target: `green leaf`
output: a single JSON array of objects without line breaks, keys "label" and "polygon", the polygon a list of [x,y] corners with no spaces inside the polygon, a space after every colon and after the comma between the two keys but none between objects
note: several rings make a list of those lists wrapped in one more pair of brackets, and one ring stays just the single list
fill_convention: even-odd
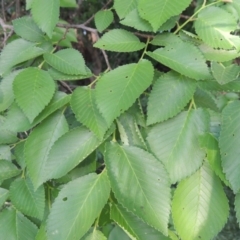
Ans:
[{"label": "green leaf", "polygon": [[66,74],[75,75],[87,75],[87,73],[84,59],[81,53],[78,51],[74,49],[68,48],[70,49],[64,49],[57,52],[53,54],[52,53],[48,53],[44,54],[44,59],[48,64],[57,69],[57,70]]},{"label": "green leaf", "polygon": [[224,109],[222,113],[222,123],[219,141],[219,145],[221,154],[222,164],[223,170],[226,175],[226,177],[229,181],[234,192],[237,193],[240,189],[239,175],[240,171],[240,167],[238,159],[239,153],[240,155],[240,150],[237,139],[240,137],[240,114],[239,110],[240,106],[240,101],[234,101],[236,102],[229,103]]},{"label": "green leaf", "polygon": [[25,179],[21,178],[17,179],[11,184],[9,194],[10,192],[10,198],[12,203],[15,207],[16,209],[29,216],[37,218],[41,220],[43,219],[44,210],[45,206],[45,196],[44,189],[43,185],[40,187],[35,191],[33,187],[32,183],[29,179]]},{"label": "green leaf", "polygon": [[[237,28],[237,23],[232,15],[226,11],[218,7],[211,6],[206,8],[205,8],[199,13],[197,18],[195,22],[195,29],[200,38],[207,44],[214,48],[233,49],[232,48],[240,49],[240,44],[239,37],[229,34]],[[221,18],[218,17],[221,16]]]},{"label": "green leaf", "polygon": [[59,0],[50,0],[52,1],[46,0],[34,0],[31,6],[31,12],[34,20],[38,26],[42,31],[47,33],[47,34],[51,39],[53,30],[59,19],[59,9],[60,5],[59,4]]},{"label": "green leaf", "polygon": [[137,7],[138,1],[139,0],[114,0],[114,8],[116,11],[120,19],[124,18],[125,16],[135,8]]},{"label": "green leaf", "polygon": [[145,20],[140,17],[138,12],[137,9],[135,9],[133,10],[127,14],[127,15],[120,23],[127,26],[132,27],[140,31],[152,32],[152,28],[150,24]]},{"label": "green leaf", "polygon": [[122,29],[113,29],[115,30],[111,30],[103,35],[94,45],[94,47],[110,51],[119,52],[132,52],[140,50],[144,48],[145,44],[141,42],[140,42],[139,38],[132,33]]},{"label": "green leaf", "polygon": [[37,233],[37,227],[27,218],[19,212],[15,210],[11,209],[8,208],[3,210],[0,215],[0,233],[1,239],[6,240],[34,240]]},{"label": "green leaf", "polygon": [[103,173],[97,176],[95,173],[84,176],[73,181],[64,186],[58,195],[54,202],[47,221],[47,234],[49,240],[67,240],[65,239],[77,240],[81,238],[88,230],[99,215],[104,206],[107,202],[110,192],[110,187],[106,172]]},{"label": "green leaf", "polygon": [[43,42],[45,39],[44,34],[38,27],[31,17],[27,16],[13,20],[13,25],[15,33],[21,37],[29,41],[34,42]]},{"label": "green leaf", "polygon": [[31,8],[32,4],[34,0],[26,0],[26,10],[32,9]]},{"label": "green leaf", "polygon": [[206,162],[195,174],[179,183],[175,192],[172,204],[172,212],[174,225],[178,233],[182,240],[205,239],[203,240],[213,239],[223,227],[227,221],[229,210],[228,201],[220,181],[214,174]]},{"label": "green leaf", "polygon": [[68,131],[68,125],[64,116],[62,112],[58,111],[46,119],[39,125],[33,130],[27,139],[25,146],[24,155],[25,153],[25,159],[29,173],[31,179],[35,189],[37,189],[44,181],[45,171],[45,167],[47,164],[48,156],[50,151],[57,139],[58,139],[64,134]]},{"label": "green leaf", "polygon": [[55,86],[54,82],[50,76],[47,72],[37,68],[30,67],[30,68],[25,69],[20,73],[16,76],[13,84],[13,88],[15,97],[17,103],[31,122],[34,120],[50,101],[55,91]]},{"label": "green leaf", "polygon": [[78,127],[65,134],[60,138],[56,142],[51,149],[47,160],[45,165],[44,176],[44,180],[48,180],[52,178],[59,178],[63,176],[75,167],[81,162],[92,152],[102,143],[94,134],[84,127]]},{"label": "green leaf", "polygon": [[14,153],[15,159],[17,163],[21,168],[22,169],[24,169],[26,166],[24,153],[24,149],[25,143],[27,141],[23,141],[19,143],[14,147]]},{"label": "green leaf", "polygon": [[42,223],[37,233],[35,240],[47,240],[46,225],[45,221],[43,224]]},{"label": "green leaf", "polygon": [[17,39],[6,45],[6,46],[2,51],[0,57],[0,75],[2,75],[8,71],[14,66],[18,64],[41,55],[44,53],[44,50],[40,48],[35,46],[35,44],[27,41],[23,39]]},{"label": "green leaf", "polygon": [[94,17],[95,24],[98,31],[101,32],[107,28],[112,22],[114,18],[113,14],[111,10],[101,10],[97,12]]},{"label": "green leaf", "polygon": [[139,13],[142,18],[146,20],[152,25],[154,32],[156,32],[162,24],[166,22],[169,18],[175,16],[179,14],[188,7],[191,2],[191,0],[180,0],[182,1],[176,0],[150,0],[152,1],[144,0],[139,0],[138,9]]},{"label": "green leaf", "polygon": [[46,107],[35,119],[32,124],[32,126],[34,126],[36,125],[46,118],[51,114],[57,110],[62,108],[64,106],[69,103],[71,96],[72,95],[68,95],[63,92],[56,92],[49,104]]},{"label": "green leaf", "polygon": [[178,45],[176,44],[182,43],[182,42],[179,37],[172,33],[163,33],[156,35],[152,40],[150,43],[150,44],[158,46],[168,46],[169,44],[174,45]]},{"label": "green leaf", "polygon": [[165,240],[170,240],[169,238],[164,236],[164,235],[148,225],[140,219],[135,215],[128,211],[120,205],[115,205],[114,203],[111,207],[111,219],[115,221],[127,234],[131,236],[131,239],[146,240],[146,236],[148,240],[149,239],[154,240],[160,240],[158,239]]},{"label": "green leaf", "polygon": [[0,145],[3,144],[8,144],[15,143],[17,140],[18,142],[17,133],[9,129],[5,126],[6,122],[6,118],[4,118],[4,117],[0,115],[0,133],[1,131],[0,138]]},{"label": "green leaf", "polygon": [[0,160],[6,160],[11,161],[11,150],[10,146],[6,145],[0,145]]},{"label": "green leaf", "polygon": [[201,109],[191,110],[187,112],[184,111],[175,117],[169,120],[154,126],[150,129],[147,139],[149,146],[151,150],[154,154],[165,166],[170,175],[171,183],[175,183],[192,174],[201,166],[203,159],[205,155],[204,151],[200,148],[198,140],[199,135],[207,131],[209,122],[208,115],[205,111]]},{"label": "green leaf", "polygon": [[9,197],[9,191],[7,189],[1,188],[0,189],[0,206],[1,208],[4,203]]},{"label": "green leaf", "polygon": [[205,61],[207,61],[203,57],[200,51],[195,46],[185,42],[179,42],[176,44],[169,44],[164,48],[160,48],[152,52],[147,52],[148,55],[157,61],[188,77],[198,80],[202,80],[211,78],[208,68]]},{"label": "green leaf", "polygon": [[236,80],[239,74],[240,70],[239,66],[235,65],[237,64],[233,64],[226,66],[225,67],[222,63],[212,62],[211,65],[212,74],[219,84],[223,84],[222,85],[232,81]]},{"label": "green leaf", "polygon": [[76,8],[78,6],[76,2],[76,0],[60,0],[60,7],[71,8]]},{"label": "green leaf", "polygon": [[[117,199],[122,205],[142,219],[151,226],[161,231],[165,235],[167,235],[167,228],[170,209],[170,184],[168,179],[168,175],[162,164],[151,154],[139,148],[131,146],[121,146],[115,143],[106,143],[105,162],[112,189]],[[129,192],[129,185],[131,189]]]},{"label": "green leaf", "polygon": [[2,182],[4,180],[17,176],[19,173],[20,175],[20,170],[12,163],[6,160],[0,160],[0,170],[1,168],[0,175],[0,182]]},{"label": "green leaf", "polygon": [[71,107],[78,121],[82,123],[86,126],[92,131],[101,139],[102,139],[104,134],[108,128],[108,126],[105,120],[100,113],[97,107],[96,103],[95,90],[88,88],[78,87],[80,88],[75,89],[73,94],[71,98]]},{"label": "green leaf", "polygon": [[94,228],[93,232],[90,232],[84,236],[81,240],[107,240],[107,239],[103,233],[95,229]]},{"label": "green leaf", "polygon": [[152,63],[146,60],[142,60],[136,64],[130,64],[119,67],[103,75],[98,81],[96,87],[96,98],[97,104],[101,112],[109,125],[111,124],[113,120],[130,107],[140,95],[141,93],[149,87],[153,79],[153,68]]},{"label": "green leaf", "polygon": [[147,123],[148,125],[163,121],[176,115],[184,108],[193,96],[194,92],[196,88],[196,84],[193,80],[174,72],[169,72],[169,73],[162,75],[155,83],[149,97],[148,106],[148,112]]}]

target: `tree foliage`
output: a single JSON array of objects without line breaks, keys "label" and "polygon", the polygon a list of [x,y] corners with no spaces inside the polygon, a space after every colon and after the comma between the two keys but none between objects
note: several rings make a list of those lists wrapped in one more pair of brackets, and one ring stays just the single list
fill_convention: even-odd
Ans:
[{"label": "tree foliage", "polygon": [[[213,0],[205,1],[175,0],[113,0],[98,8],[92,17],[83,23],[62,20],[60,7],[67,8],[79,7],[74,0],[28,0],[24,6],[26,10],[24,16],[14,19],[11,25],[2,25],[14,30],[11,38],[5,36],[6,43],[0,54],[0,231],[0,239],[27,240],[83,240],[96,239],[177,240],[213,239],[222,230],[228,219],[230,209],[225,190],[230,189],[234,192],[236,217],[240,223],[240,164],[239,160],[240,118],[240,84],[238,59],[240,55],[239,23],[240,19],[240,0]],[[96,70],[84,51],[76,47],[80,38],[85,39],[100,63],[101,69]]]}]

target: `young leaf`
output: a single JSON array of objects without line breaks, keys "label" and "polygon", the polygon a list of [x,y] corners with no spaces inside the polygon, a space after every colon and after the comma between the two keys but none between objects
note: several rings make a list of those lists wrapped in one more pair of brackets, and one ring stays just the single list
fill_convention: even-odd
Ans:
[{"label": "young leaf", "polygon": [[45,175],[45,167],[48,157],[50,151],[57,139],[59,138],[68,131],[68,126],[65,118],[63,114],[59,111],[49,117],[41,123],[38,127],[33,130],[27,139],[25,146],[24,155],[25,153],[25,159],[27,166],[29,174],[35,189],[36,189],[43,183],[43,179]]},{"label": "young leaf", "polygon": [[53,205],[48,218],[47,223],[47,234],[49,240],[67,240],[65,239],[78,240],[86,233],[93,223],[96,217],[98,217],[105,204],[106,204],[109,197],[110,191],[110,187],[106,172],[99,175],[93,173],[77,179],[71,182],[64,186],[58,195]]},{"label": "young leaf", "polygon": [[13,25],[15,33],[24,39],[25,39],[32,42],[42,42],[45,40],[44,35],[44,34],[38,27],[31,17],[26,16],[24,17],[13,20]]},{"label": "young leaf", "polygon": [[149,144],[150,149],[159,160],[163,162],[166,168],[170,175],[171,183],[175,183],[190,175],[194,172],[201,166],[203,159],[205,155],[204,151],[200,148],[198,140],[199,135],[202,134],[208,130],[209,119],[207,113],[201,109],[196,110],[192,110],[187,112],[183,112],[171,119],[162,123],[156,125],[151,128],[148,135],[147,140]]},{"label": "young leaf", "polygon": [[137,7],[138,1],[139,0],[130,0],[132,1],[126,0],[115,0],[114,3],[114,8],[116,11],[120,19],[124,18],[125,16],[135,8]]},{"label": "young leaf", "polygon": [[[211,6],[204,9],[199,13],[197,18],[195,22],[195,27],[196,31],[199,36],[205,43],[214,48],[232,49],[233,47],[239,50],[240,48],[240,41],[238,36],[231,35],[230,32],[234,31],[237,27],[237,23],[232,15],[226,11],[218,7]],[[221,16],[221,18],[218,17]]]},{"label": "young leaf", "polygon": [[95,24],[98,31],[101,32],[107,28],[112,22],[114,17],[112,11],[110,10],[101,10],[97,12],[94,17]]},{"label": "young leaf", "polygon": [[226,175],[226,177],[229,181],[234,192],[237,193],[240,189],[239,175],[240,171],[240,167],[239,163],[238,158],[240,154],[240,150],[237,139],[240,137],[240,114],[239,110],[240,106],[240,101],[235,101],[228,104],[224,109],[222,113],[222,123],[219,141],[222,163],[223,170]]},{"label": "young leaf", "polygon": [[235,65],[237,64],[232,64],[228,66],[224,66],[223,64],[215,62],[212,62],[211,65],[212,74],[219,84],[226,84],[226,83],[234,81],[238,77],[240,70],[239,66]]},{"label": "young leaf", "polygon": [[48,180],[52,178],[59,178],[63,176],[72,169],[85,159],[88,155],[102,143],[94,134],[84,127],[78,127],[80,128],[75,128],[58,139],[51,149],[45,165],[44,176],[44,181]]},{"label": "young leaf", "polygon": [[71,107],[79,122],[83,123],[86,126],[92,131],[101,139],[108,128],[108,126],[105,120],[100,113],[97,107],[96,103],[95,90],[88,88],[78,87],[80,88],[75,89],[75,90],[71,98]]},{"label": "young leaf", "polygon": [[23,213],[29,216],[37,218],[41,220],[43,219],[44,210],[45,206],[45,196],[43,184],[41,187],[39,187],[35,192],[33,186],[30,180],[28,179],[18,178],[20,179],[17,179],[13,182],[12,183],[10,187],[10,198],[12,203],[15,207],[17,209]]},{"label": "young leaf", "polygon": [[1,188],[0,189],[0,206],[1,208],[4,203],[9,197],[9,191],[7,189]]},{"label": "young leaf", "polygon": [[37,227],[27,218],[19,212],[15,210],[10,208],[3,210],[0,215],[0,235],[2,239],[11,240],[9,239],[18,240],[34,240],[37,233]]},{"label": "young leaf", "polygon": [[107,122],[109,126],[115,118],[119,116],[123,111],[127,110],[147,87],[149,87],[153,79],[153,66],[149,61],[145,60],[141,60],[138,64],[130,64],[119,67],[102,76],[99,80],[96,86],[96,98],[97,104],[100,110]]},{"label": "young leaf", "polygon": [[87,75],[87,73],[84,59],[81,53],[74,49],[64,49],[52,54],[53,53],[48,53],[44,54],[44,59],[48,64],[57,69],[57,70],[66,74],[75,75]]},{"label": "young leaf", "polygon": [[183,109],[193,96],[194,92],[196,88],[196,82],[184,76],[174,72],[170,72],[165,74],[158,79],[155,83],[149,97],[148,106],[148,114],[147,123],[148,125],[163,121],[176,115]]},{"label": "young leaf", "polygon": [[[160,231],[165,235],[167,235],[167,227],[170,210],[170,184],[168,179],[168,175],[162,164],[151,154],[139,148],[130,146],[121,146],[116,143],[106,143],[105,162],[107,171],[112,188],[117,199],[122,205],[142,219],[147,223]],[[131,187],[129,192],[129,186]]]},{"label": "young leaf", "polygon": [[191,0],[180,0],[182,1],[176,0],[150,0],[152,1],[144,0],[139,0],[138,9],[139,13],[142,18],[146,20],[152,25],[154,32],[156,32],[162,24],[166,22],[170,17],[175,16],[179,14],[188,7],[191,2]]},{"label": "young leaf", "polygon": [[55,86],[54,82],[48,73],[38,68],[31,67],[24,70],[16,76],[13,85],[14,94],[16,99],[17,103],[31,122],[35,119],[35,118],[45,107],[50,101],[53,96],[55,90]]},{"label": "young leaf", "polygon": [[160,48],[152,52],[147,52],[148,55],[157,61],[188,77],[198,80],[210,79],[211,77],[206,62],[198,48],[191,44],[184,42],[179,42],[176,44],[169,44],[164,48]]},{"label": "young leaf", "polygon": [[213,239],[222,228],[227,221],[229,210],[228,201],[220,181],[214,174],[206,162],[195,174],[179,183],[174,195],[172,205],[172,212],[174,225],[178,233],[182,240],[203,239]]},{"label": "young leaf", "polygon": [[171,239],[167,237],[153,228],[148,225],[132,213],[128,211],[123,207],[119,204],[117,205],[113,204],[111,207],[111,219],[115,221],[118,225],[122,227],[122,228],[127,234],[131,236],[132,239],[144,240],[148,239],[155,240],[160,240],[158,239],[165,240],[169,240]]},{"label": "young leaf", "polygon": [[1,53],[0,58],[0,75],[2,75],[12,68],[14,66],[18,64],[41,55],[44,53],[44,50],[40,48],[35,46],[35,44],[27,41],[23,39],[17,39],[6,45],[6,46]]},{"label": "young leaf", "polygon": [[113,29],[115,30],[111,30],[103,35],[94,45],[94,47],[106,50],[118,52],[131,52],[140,50],[144,48],[145,44],[141,42],[140,42],[139,38],[132,33],[122,29]]},{"label": "young leaf", "polygon": [[59,0],[50,0],[52,1],[46,0],[34,0],[31,6],[31,12],[34,20],[39,27],[42,31],[47,33],[47,34],[51,39],[53,30],[59,19],[59,9],[60,5],[59,4]]},{"label": "young leaf", "polygon": [[1,168],[0,175],[0,182],[2,182],[2,181],[13,177],[18,175],[19,173],[20,175],[20,170],[12,163],[6,160],[0,160],[0,170]]}]

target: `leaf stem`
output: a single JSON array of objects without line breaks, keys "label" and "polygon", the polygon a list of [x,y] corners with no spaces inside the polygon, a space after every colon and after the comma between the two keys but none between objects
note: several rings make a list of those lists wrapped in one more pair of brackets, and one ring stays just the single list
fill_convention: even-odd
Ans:
[{"label": "leaf stem", "polygon": [[192,108],[196,109],[196,105],[193,97],[189,106],[188,110],[189,112]]},{"label": "leaf stem", "polygon": [[148,45],[150,41],[150,37],[148,37],[147,40],[144,50],[140,59],[139,60],[139,61],[143,59],[143,58],[146,53]]}]

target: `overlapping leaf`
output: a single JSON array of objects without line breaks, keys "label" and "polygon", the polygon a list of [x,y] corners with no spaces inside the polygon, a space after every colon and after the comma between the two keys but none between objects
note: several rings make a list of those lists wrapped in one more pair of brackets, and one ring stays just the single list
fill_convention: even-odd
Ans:
[{"label": "overlapping leaf", "polygon": [[237,140],[240,136],[240,110],[239,112],[240,106],[240,101],[234,101],[236,102],[229,103],[224,109],[222,113],[222,123],[220,136],[219,140],[219,144],[221,153],[222,164],[223,170],[226,174],[226,177],[229,181],[234,192],[237,193],[240,189],[239,175],[240,171],[240,165],[238,160],[240,153],[240,149],[238,145],[238,140]]},{"label": "overlapping leaf", "polygon": [[230,49],[235,48],[239,50],[240,48],[240,41],[238,36],[231,35],[230,32],[234,31],[237,27],[237,22],[231,14],[224,10],[218,7],[211,6],[204,9],[198,14],[198,18],[195,22],[195,28],[197,33],[202,40],[207,44],[212,47],[217,48]]},{"label": "overlapping leaf", "polygon": [[35,46],[35,44],[27,41],[23,39],[17,39],[6,45],[6,46],[1,53],[0,58],[0,75],[2,75],[8,71],[14,66],[25,61],[39,56],[43,54],[44,50],[40,48]]},{"label": "overlapping leaf", "polygon": [[104,75],[100,78],[97,84],[96,89],[96,98],[97,104],[101,112],[109,125],[111,124],[113,120],[117,117],[124,111],[128,109],[140,95],[141,93],[149,87],[153,79],[153,66],[149,61],[145,60],[141,60],[138,64],[130,64],[119,67]]},{"label": "overlapping leaf", "polygon": [[103,35],[94,45],[94,47],[95,47],[106,50],[118,52],[131,52],[140,50],[144,48],[145,44],[141,42],[140,42],[139,38],[132,33],[122,29],[113,29],[115,30],[111,30]]},{"label": "overlapping leaf", "polygon": [[48,73],[38,68],[31,67],[24,70],[16,76],[13,84],[13,88],[16,101],[30,121],[31,123],[35,118],[44,108],[50,101],[53,96],[55,90],[55,86],[54,82]]},{"label": "overlapping leaf", "polygon": [[112,11],[110,10],[101,10],[97,12],[94,17],[95,24],[98,31],[101,32],[107,28],[112,22],[114,17]]},{"label": "overlapping leaf", "polygon": [[156,125],[150,129],[147,139],[149,146],[151,150],[158,159],[163,162],[165,166],[169,173],[172,183],[175,183],[188,176],[197,170],[201,166],[203,159],[205,155],[204,151],[200,148],[198,139],[199,135],[200,135],[207,131],[209,122],[208,115],[203,109],[199,109],[197,110],[192,110],[187,112],[183,112],[171,119],[162,123]]},{"label": "overlapping leaf", "polygon": [[135,8],[137,7],[138,1],[139,0],[115,0],[114,3],[114,8],[116,11],[120,19],[124,18],[125,16]]},{"label": "overlapping leaf", "polygon": [[[117,199],[122,205],[142,219],[147,223],[167,235],[167,227],[170,210],[170,186],[167,173],[162,164],[151,154],[139,148],[130,146],[121,146],[116,143],[106,143],[105,162],[107,171],[111,185]],[[130,185],[131,189],[128,189]]]},{"label": "overlapping leaf", "polygon": [[100,113],[97,107],[95,94],[95,90],[88,88],[78,87],[74,92],[71,98],[71,105],[72,109],[75,114],[77,119],[86,126],[92,131],[101,139],[108,128],[108,126],[105,120]]},{"label": "overlapping leaf", "polygon": [[168,46],[170,43],[173,47],[173,45],[176,45],[182,42],[179,37],[172,33],[163,33],[156,35],[152,40],[150,43],[150,44],[158,46]]},{"label": "overlapping leaf", "polygon": [[31,17],[26,16],[24,17],[13,20],[13,25],[15,33],[21,37],[29,41],[36,42],[40,42],[44,41],[44,34],[38,27]]},{"label": "overlapping leaf", "polygon": [[34,20],[38,26],[42,31],[47,33],[47,34],[51,39],[53,30],[59,19],[59,9],[60,5],[59,4],[59,0],[50,0],[52,1],[47,0],[43,0],[39,1],[40,0],[35,0],[31,5],[31,12]]},{"label": "overlapping leaf", "polygon": [[6,145],[0,145],[0,160],[6,160],[11,161],[11,157],[12,153],[11,155],[11,150],[10,146]]},{"label": "overlapping leaf", "polygon": [[58,70],[58,71],[62,72],[66,74],[75,75],[87,75],[87,73],[84,59],[81,53],[74,49],[65,49],[57,52],[53,54],[52,53],[48,53],[44,54],[44,58],[47,63]]},{"label": "overlapping leaf", "polygon": [[13,177],[18,175],[19,173],[20,175],[20,170],[12,163],[10,161],[4,160],[0,160],[0,170],[1,168],[0,175],[0,182],[2,182],[2,181]]},{"label": "overlapping leaf", "polygon": [[2,207],[2,206],[7,199],[8,199],[9,195],[9,191],[7,189],[1,188],[0,189],[0,207]]},{"label": "overlapping leaf", "polygon": [[68,131],[68,126],[65,118],[63,114],[59,111],[49,117],[44,121],[36,128],[32,131],[27,140],[25,146],[25,159],[27,166],[29,174],[35,189],[37,189],[44,181],[45,171],[45,167],[47,163],[49,153],[55,142],[59,138]]},{"label": "overlapping leaf", "polygon": [[156,32],[162,24],[166,22],[170,17],[175,16],[179,14],[188,7],[191,2],[191,0],[180,0],[182,1],[176,0],[150,0],[152,1],[144,0],[139,0],[138,9],[139,12],[141,17],[149,22],[152,26],[154,31]]},{"label": "overlapping leaf", "polygon": [[148,106],[148,114],[147,123],[148,125],[163,121],[176,115],[183,109],[193,96],[196,86],[195,81],[192,80],[177,73],[173,72],[169,72],[158,79],[155,83],[149,97]]},{"label": "overlapping leaf", "polygon": [[183,180],[178,186],[175,192],[172,204],[172,212],[174,224],[177,231],[182,240],[202,239],[207,240],[213,239],[222,228],[227,221],[229,210],[228,201],[220,181],[214,174],[206,162],[197,172],[187,179]]},{"label": "overlapping leaf", "polygon": [[95,229],[93,231],[86,234],[81,240],[107,240],[106,236],[100,231]]},{"label": "overlapping leaf", "polygon": [[40,187],[35,191],[31,181],[29,179],[25,179],[21,178],[22,179],[17,179],[11,184],[10,189],[10,196],[12,204],[20,211],[25,214],[29,216],[37,218],[41,220],[42,220],[44,212],[45,206],[45,195],[44,190],[45,192],[43,185]]},{"label": "overlapping leaf", "polygon": [[160,48],[152,52],[147,52],[148,55],[154,59],[174,70],[188,77],[198,80],[210,79],[211,77],[207,66],[205,60],[199,50],[194,46],[188,43],[184,42],[179,42],[176,44],[169,44],[164,48]]},{"label": "overlapping leaf", "polygon": [[107,202],[110,192],[110,187],[106,172],[99,175],[94,174],[90,174],[81,178],[79,178],[69,183],[63,187],[55,201],[49,215],[47,222],[47,234],[49,240],[67,240],[65,239],[78,240],[86,233],[93,223],[95,219],[100,213],[102,209]]}]

